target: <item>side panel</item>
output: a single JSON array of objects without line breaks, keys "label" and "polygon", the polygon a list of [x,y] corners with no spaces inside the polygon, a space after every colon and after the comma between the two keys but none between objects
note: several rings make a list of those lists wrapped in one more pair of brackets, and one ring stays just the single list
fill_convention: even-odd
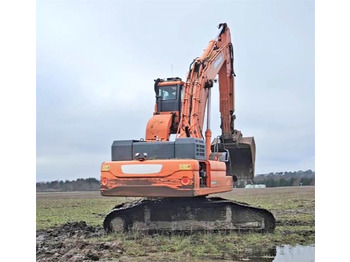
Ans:
[{"label": "side panel", "polygon": [[131,160],[134,158],[133,155],[133,144],[139,142],[138,140],[116,140],[115,142],[114,140],[111,149],[111,157],[112,161],[120,161]]},{"label": "side panel", "polygon": [[144,158],[156,160],[154,159],[190,159],[205,160],[206,153],[205,144],[204,140],[200,139],[192,138],[179,138],[174,141],[154,141],[124,140],[117,140],[113,142],[112,149],[112,161],[120,161],[131,160],[129,161],[136,159],[135,154],[138,153],[142,156],[146,155],[146,157]]},{"label": "side panel", "polygon": [[231,191],[233,187],[233,181],[231,176],[227,176],[226,173],[226,166],[224,162],[216,161],[207,161],[207,166],[209,170],[208,175],[207,186],[205,187],[198,187],[196,190],[196,195],[206,195],[225,192]]},{"label": "side panel", "polygon": [[174,159],[175,157],[175,149],[174,142],[172,141],[169,141],[165,142],[147,142],[135,143],[133,146],[133,156],[137,153],[144,154],[142,153],[147,153],[147,158],[150,159]]},{"label": "side panel", "polygon": [[175,140],[175,158],[191,158],[201,160],[205,160],[206,158],[206,152],[205,143],[203,139],[189,138],[179,138]]}]

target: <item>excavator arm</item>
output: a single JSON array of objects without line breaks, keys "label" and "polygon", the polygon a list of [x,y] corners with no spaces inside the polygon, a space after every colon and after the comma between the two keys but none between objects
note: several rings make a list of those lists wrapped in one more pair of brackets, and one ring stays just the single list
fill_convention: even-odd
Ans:
[{"label": "excavator arm", "polygon": [[179,137],[189,137],[204,138],[203,133],[204,117],[207,103],[210,103],[210,90],[216,77],[219,76],[220,105],[221,123],[222,133],[225,137],[229,137],[233,134],[234,90],[233,54],[233,49],[231,41],[230,31],[226,24],[219,24],[220,32],[216,39],[210,41],[202,56],[196,59],[192,62],[190,70],[187,76],[186,83],[184,89],[184,98],[182,104],[182,111],[181,120],[178,131]]},{"label": "excavator arm", "polygon": [[[243,137],[241,132],[234,129],[235,112],[234,95],[234,83],[233,56],[233,47],[231,41],[230,31],[225,22],[219,25],[220,30],[216,39],[210,41],[207,47],[201,57],[197,58],[192,62],[184,87],[184,97],[182,103],[182,110],[178,132],[178,137],[189,137],[204,138],[203,133],[205,112],[207,112],[207,129],[205,133],[206,151],[207,158],[218,158],[212,154],[218,155],[220,151],[228,154],[227,173],[232,175],[235,181],[240,180],[252,180],[254,176],[255,156],[255,142],[253,137]],[[222,135],[211,143],[210,116],[210,91],[217,75],[219,82],[221,125]]]}]

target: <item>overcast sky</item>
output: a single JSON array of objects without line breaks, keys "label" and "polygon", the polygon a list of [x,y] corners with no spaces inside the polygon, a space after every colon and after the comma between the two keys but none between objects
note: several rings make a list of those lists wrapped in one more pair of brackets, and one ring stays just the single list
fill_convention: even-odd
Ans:
[{"label": "overcast sky", "polygon": [[[307,0],[279,1],[126,1],[62,1],[37,1],[36,94],[37,108],[36,118],[37,128],[37,181],[63,180],[92,177],[99,178],[101,162],[110,160],[110,148],[113,140],[126,139],[138,139],[145,136],[146,125],[153,112],[154,104],[153,79],[175,76],[185,79],[190,64],[194,58],[200,56],[210,40],[217,35],[217,25],[224,21],[230,27],[235,56],[236,127],[246,136],[255,136],[257,150],[256,174],[283,171],[314,170],[315,150],[314,50],[315,30],[314,1]],[[211,128],[214,136],[221,134],[220,127],[217,84],[213,91]]]}]

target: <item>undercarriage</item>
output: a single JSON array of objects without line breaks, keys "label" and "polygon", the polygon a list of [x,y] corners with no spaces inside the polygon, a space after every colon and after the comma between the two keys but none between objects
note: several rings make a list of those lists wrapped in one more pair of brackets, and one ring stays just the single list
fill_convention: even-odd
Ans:
[{"label": "undercarriage", "polygon": [[203,197],[173,198],[141,199],[133,202],[125,203],[116,206],[106,217],[103,224],[106,233],[117,232],[138,231],[155,232],[212,231],[231,230],[246,231],[273,232],[275,227],[275,220],[273,215],[267,210],[232,201],[218,197]]}]

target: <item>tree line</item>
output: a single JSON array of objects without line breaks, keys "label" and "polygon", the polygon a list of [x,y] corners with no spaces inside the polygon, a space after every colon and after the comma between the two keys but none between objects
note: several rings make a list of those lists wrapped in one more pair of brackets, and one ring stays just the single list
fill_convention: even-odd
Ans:
[{"label": "tree line", "polygon": [[[273,172],[266,174],[260,174],[256,175],[253,181],[249,181],[247,182],[253,184],[264,184],[268,187],[273,187],[296,186],[315,186],[315,172],[311,170],[302,171],[296,171],[292,172],[288,171],[282,172]],[[244,187],[247,183],[246,181],[241,181],[236,187]]]},{"label": "tree line", "polygon": [[37,192],[50,191],[96,191],[100,190],[100,181],[95,178],[88,178],[84,179],[82,178],[78,178],[80,179],[69,181],[71,180],[59,180],[48,182],[37,182],[36,185],[36,190]]}]

